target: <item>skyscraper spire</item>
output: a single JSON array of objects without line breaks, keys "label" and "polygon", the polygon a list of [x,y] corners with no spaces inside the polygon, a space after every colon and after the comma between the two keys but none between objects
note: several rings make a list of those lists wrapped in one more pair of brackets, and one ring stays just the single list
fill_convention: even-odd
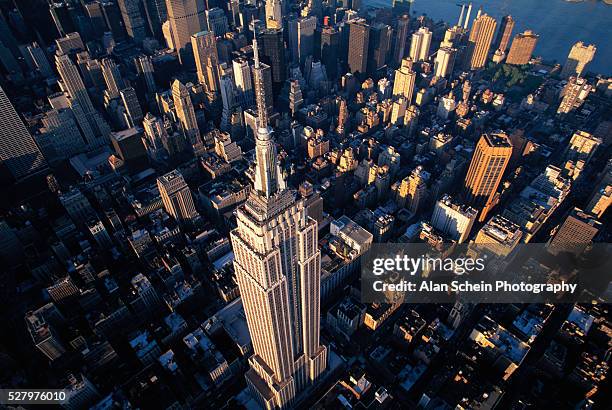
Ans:
[{"label": "skyscraper spire", "polygon": [[272,130],[268,125],[265,98],[263,71],[259,61],[258,49],[256,37],[253,41],[254,58],[255,62],[254,71],[255,93],[256,98],[257,112],[256,155],[255,184],[255,190],[268,198],[278,191],[285,188],[285,184],[280,172],[279,166],[277,162],[277,153],[275,144],[272,138]]},{"label": "skyscraper spire", "polygon": [[267,111],[265,101],[264,81],[262,68],[260,67],[258,47],[256,36],[254,36],[253,42],[254,60],[255,88],[258,119],[257,124],[259,128],[267,128]]}]

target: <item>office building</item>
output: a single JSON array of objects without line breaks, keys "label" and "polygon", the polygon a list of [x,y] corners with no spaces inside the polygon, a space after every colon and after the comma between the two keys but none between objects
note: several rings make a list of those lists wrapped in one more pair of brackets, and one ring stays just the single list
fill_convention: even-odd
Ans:
[{"label": "office building", "polygon": [[353,74],[365,74],[367,71],[367,63],[370,31],[370,27],[364,19],[355,19],[348,22],[349,31],[348,64],[349,72]]},{"label": "office building", "polygon": [[592,44],[587,46],[581,41],[574,44],[571,49],[567,59],[560,74],[561,78],[568,78],[572,76],[581,77],[586,67],[593,59],[597,50],[596,46]]},{"label": "office building", "polygon": [[190,50],[191,42],[191,36],[202,31],[207,27],[206,22],[206,9],[204,0],[166,0],[167,12],[170,33],[174,49],[177,50],[181,64],[184,64],[191,60],[192,50]]},{"label": "office building", "polygon": [[110,137],[113,148],[117,154],[128,166],[141,167],[147,164],[146,163],[147,153],[143,141],[142,128],[137,128],[133,127],[128,129],[115,132],[112,132]]},{"label": "office building", "polygon": [[265,0],[265,23],[267,29],[281,29],[283,26],[283,7],[282,0]]},{"label": "office building", "polygon": [[45,159],[39,149],[27,128],[19,116],[11,102],[2,87],[0,87],[0,163],[4,164],[14,179],[20,179],[45,169],[47,165]]},{"label": "office building", "polygon": [[[41,121],[43,126],[39,129],[40,133],[37,137],[40,146],[51,146],[53,150],[52,154],[44,153],[48,161],[52,161],[53,156],[57,159],[65,159],[82,152],[86,149],[85,141],[78,127],[72,110],[68,108],[60,108],[47,111]],[[45,143],[40,142],[45,139]]]},{"label": "office building", "polygon": [[337,78],[338,72],[338,66],[340,47],[341,34],[335,27],[327,26],[322,28],[321,33],[321,62],[325,67],[328,78],[333,79]]},{"label": "office building", "polygon": [[224,36],[229,30],[229,27],[227,17],[224,11],[218,7],[214,7],[209,9],[205,11],[208,31],[213,32],[216,37]]},{"label": "office building", "polygon": [[[286,79],[285,45],[283,38],[283,33],[282,29],[266,29],[259,36],[260,41],[258,43],[260,46],[259,54],[262,61],[271,67],[272,73],[272,82],[275,90],[280,90],[285,83]],[[330,71],[328,70],[328,76],[330,75]],[[324,38],[322,34],[322,43]],[[322,58],[322,62],[325,63]]]},{"label": "office building", "polygon": [[534,33],[529,29],[524,32],[516,35],[513,40],[506,61],[507,64],[519,65],[528,64],[530,60],[537,43],[539,36]]},{"label": "office building", "polygon": [[315,36],[315,32],[317,25],[317,18],[313,16],[290,19],[289,24],[289,46],[291,50],[293,61],[300,64],[303,67],[307,57],[314,55]]},{"label": "office building", "polygon": [[80,35],[78,32],[71,32],[55,40],[56,45],[58,54],[67,54],[79,52],[85,50],[85,47]]},{"label": "office building", "polygon": [[370,73],[374,73],[386,66],[387,57],[391,44],[391,40],[392,30],[390,26],[380,23],[376,23],[371,26],[370,31],[368,50],[369,54],[368,61],[369,66],[367,71]]},{"label": "office building", "polygon": [[191,98],[187,87],[178,80],[175,80],[172,85],[172,93],[176,114],[179,120],[184,135],[188,143],[193,147],[197,145],[200,141],[200,134],[195,113]]},{"label": "office building", "polygon": [[431,31],[426,27],[420,27],[412,36],[409,56],[414,62],[419,61],[426,61],[429,56],[429,51],[431,43],[432,35]]},{"label": "office building", "polygon": [[219,63],[216,39],[214,33],[207,31],[202,31],[192,35],[191,40],[192,47],[197,73],[199,83],[205,85],[207,93],[217,93],[219,90],[219,76],[218,69]]},{"label": "office building", "polygon": [[473,21],[468,41],[467,58],[466,62],[468,68],[472,70],[483,68],[485,65],[491,46],[497,23],[495,19],[485,14],[481,14]]},{"label": "office building", "polygon": [[246,57],[237,57],[232,61],[235,85],[240,103],[244,107],[251,107],[254,103],[254,92],[253,83],[249,61]]},{"label": "office building", "polygon": [[117,0],[121,14],[128,37],[137,43],[141,43],[145,39],[146,35],[145,21],[142,16],[140,10],[140,1],[136,0]]},{"label": "office building", "polygon": [[120,91],[120,94],[125,111],[125,119],[129,127],[142,127],[143,113],[135,91],[131,86]]},{"label": "office building", "polygon": [[111,98],[115,98],[119,97],[119,91],[124,88],[124,83],[120,73],[119,68],[113,59],[109,58],[104,58],[101,62],[101,68],[104,79]]},{"label": "office building", "polygon": [[465,205],[455,200],[449,195],[445,194],[435,205],[431,221],[432,226],[441,232],[449,236],[449,238],[459,243],[465,242],[468,238],[473,225],[476,220],[478,212],[474,208]]},{"label": "office building", "polygon": [[578,255],[582,253],[601,229],[602,225],[595,217],[584,212],[578,208],[574,208],[567,217],[560,227],[558,227],[547,245],[548,251],[553,254],[557,254],[561,252],[569,252]]},{"label": "office building", "polygon": [[60,358],[64,354],[66,350],[63,344],[59,338],[53,326],[46,321],[45,315],[39,314],[36,312],[28,312],[25,318],[28,331],[36,348],[47,357],[50,362]]},{"label": "office building", "polygon": [[135,64],[138,72],[140,76],[144,79],[144,83],[146,87],[148,93],[153,94],[157,91],[157,87],[155,82],[154,73],[154,69],[151,57],[144,54],[142,54],[135,58]]},{"label": "office building", "polygon": [[258,114],[257,120],[255,185],[246,202],[237,211],[237,228],[230,233],[235,257],[234,266],[254,351],[249,359],[250,367],[246,374],[247,384],[261,406],[267,409],[290,407],[299,393],[318,379],[327,366],[327,350],[319,341],[320,321],[320,252],[317,246],[317,222],[306,215],[303,199],[297,199],[295,191],[286,188],[276,158],[276,149],[269,126],[263,98],[263,79],[259,70],[259,58],[255,55],[255,78]]},{"label": "office building", "polygon": [[38,42],[34,42],[27,46],[28,52],[37,71],[45,78],[50,78],[54,76],[53,70],[49,62],[43,49],[39,47]]},{"label": "office building", "polygon": [[183,225],[188,224],[192,224],[200,217],[196,210],[190,189],[186,183],[182,175],[177,169],[162,176],[157,179],[157,184],[162,200],[163,206],[167,213],[175,219],[178,223]]},{"label": "office building", "polygon": [[412,60],[408,58],[403,59],[400,67],[395,72],[393,91],[393,97],[404,97],[409,105],[411,104],[416,80],[416,73],[412,69]]},{"label": "office building", "polygon": [[515,23],[511,15],[507,15],[502,18],[500,25],[494,44],[494,50],[499,50],[504,53],[505,53],[508,48],[510,41],[511,36]]},{"label": "office building", "polygon": [[[502,133],[494,133],[490,134],[483,134],[479,140],[476,146],[465,181],[464,190],[464,198],[467,204],[479,208],[488,207],[491,205],[508,163],[512,152],[512,146],[508,137]],[[481,220],[484,219],[487,209],[481,216]]]},{"label": "office building", "polygon": [[408,34],[410,27],[410,20],[409,15],[403,15],[398,18],[395,29],[395,40],[393,50],[393,59],[394,63],[399,65],[403,59],[405,55],[406,51],[406,46]]}]

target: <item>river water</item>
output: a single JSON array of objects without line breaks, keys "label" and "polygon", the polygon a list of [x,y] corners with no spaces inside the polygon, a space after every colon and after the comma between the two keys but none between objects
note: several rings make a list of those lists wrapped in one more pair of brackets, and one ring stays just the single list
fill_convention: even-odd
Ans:
[{"label": "river water", "polygon": [[[577,1],[555,0],[472,0],[473,6],[469,25],[477,13],[478,8],[482,6],[484,12],[500,21],[501,17],[508,14],[512,15],[516,23],[512,35],[530,29],[540,36],[534,55],[542,56],[545,60],[556,60],[563,65],[572,45],[578,41],[598,46],[594,60],[588,65],[587,70],[612,76],[612,6],[596,0]],[[460,0],[414,0],[412,12],[418,15],[425,14],[435,20],[443,20],[450,24],[456,24],[460,14]],[[363,0],[364,6],[390,7],[392,0]]]}]

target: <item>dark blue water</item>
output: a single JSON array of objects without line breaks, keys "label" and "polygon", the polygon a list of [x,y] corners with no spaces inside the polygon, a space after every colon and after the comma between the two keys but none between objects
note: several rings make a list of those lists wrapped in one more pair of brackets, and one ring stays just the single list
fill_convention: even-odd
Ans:
[{"label": "dark blue water", "polygon": [[[476,14],[478,7],[482,6],[483,11],[499,20],[503,15],[511,14],[516,22],[513,35],[528,28],[540,35],[535,54],[541,56],[546,60],[557,60],[560,64],[564,63],[571,47],[576,41],[582,41],[586,44],[594,44],[598,47],[595,58],[589,65],[587,70],[612,76],[612,6],[596,0],[589,0],[581,2],[573,2],[562,0],[472,0],[473,5],[470,24]],[[414,0],[412,11],[418,14],[425,14],[436,20],[443,20],[451,24],[456,24],[459,17],[461,0]],[[379,7],[390,7],[391,0],[363,0],[364,5]]]}]

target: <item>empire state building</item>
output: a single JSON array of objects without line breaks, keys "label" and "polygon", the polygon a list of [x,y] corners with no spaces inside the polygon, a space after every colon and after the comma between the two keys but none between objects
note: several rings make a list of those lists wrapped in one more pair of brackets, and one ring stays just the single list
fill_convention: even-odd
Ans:
[{"label": "empire state building", "polygon": [[317,222],[306,215],[306,211],[303,201],[298,199],[295,191],[286,187],[278,166],[276,147],[272,138],[272,131],[267,122],[263,73],[259,63],[257,43],[254,39],[255,65],[254,69],[257,107],[256,163],[254,189],[245,203],[237,211],[237,228],[231,232],[232,245],[235,256],[234,266],[255,354],[249,358],[250,368],[246,374],[247,383],[251,391],[265,409],[279,409],[291,407],[297,395],[315,382],[327,367],[327,348],[320,344],[320,252],[317,245],[318,239]]}]

